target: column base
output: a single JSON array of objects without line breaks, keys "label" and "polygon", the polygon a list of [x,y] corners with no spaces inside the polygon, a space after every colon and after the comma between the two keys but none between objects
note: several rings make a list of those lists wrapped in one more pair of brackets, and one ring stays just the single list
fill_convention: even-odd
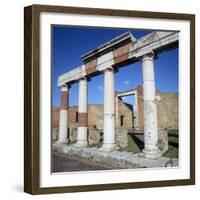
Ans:
[{"label": "column base", "polygon": [[159,149],[149,151],[149,150],[142,149],[144,150],[139,154],[138,155],[138,156],[150,159],[158,159],[162,156],[164,152]]},{"label": "column base", "polygon": [[80,148],[84,147],[87,147],[88,146],[88,142],[84,140],[79,140],[81,141],[77,141],[74,145],[76,147],[82,147]]},{"label": "column base", "polygon": [[99,150],[104,151],[114,151],[119,149],[119,148],[116,144],[112,144],[106,143],[102,145],[99,149]]},{"label": "column base", "polygon": [[69,139],[61,140],[58,139],[55,143],[58,144],[68,144],[69,143]]}]

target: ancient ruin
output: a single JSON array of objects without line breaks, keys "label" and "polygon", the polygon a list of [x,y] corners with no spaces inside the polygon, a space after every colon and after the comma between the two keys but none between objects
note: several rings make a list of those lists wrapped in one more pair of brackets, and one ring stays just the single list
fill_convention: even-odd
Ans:
[{"label": "ancient ruin", "polygon": [[[169,94],[162,94],[156,90],[154,72],[154,59],[157,58],[160,52],[178,47],[178,32],[163,32],[155,31],[137,40],[129,31],[117,37],[89,52],[81,56],[83,65],[61,75],[58,79],[57,84],[61,89],[61,103],[59,111],[59,127],[57,143],[64,144],[69,142],[69,139],[77,142],[73,145],[80,148],[88,146],[94,140],[100,141],[100,131],[101,127],[97,124],[88,123],[88,111],[87,86],[90,78],[102,73],[104,74],[104,95],[102,128],[103,138],[103,145],[97,150],[107,152],[117,150],[122,145],[120,141],[127,141],[123,135],[127,135],[126,129],[123,128],[124,120],[119,108],[124,106],[120,99],[123,96],[134,94],[136,99],[136,107],[135,111],[132,110],[130,115],[135,115],[134,120],[130,123],[133,128],[144,131],[144,148],[140,156],[151,159],[159,159],[168,147],[159,144],[159,140],[166,140],[164,132],[164,128],[168,128],[167,126],[178,127],[178,112],[176,111],[172,114],[175,119],[174,124],[170,124],[168,118],[164,116],[159,122],[157,115],[164,115],[159,107],[162,106],[162,98],[167,99]],[[143,87],[139,86],[138,88],[120,93],[115,92],[115,86],[114,77],[119,68],[135,62],[142,62],[143,83]],[[68,127],[71,122],[69,114],[72,110],[69,106],[69,95],[70,85],[79,81],[79,101],[77,111],[73,112],[77,121],[77,134],[76,127]],[[178,96],[171,96],[176,99],[173,103],[178,103]]]}]

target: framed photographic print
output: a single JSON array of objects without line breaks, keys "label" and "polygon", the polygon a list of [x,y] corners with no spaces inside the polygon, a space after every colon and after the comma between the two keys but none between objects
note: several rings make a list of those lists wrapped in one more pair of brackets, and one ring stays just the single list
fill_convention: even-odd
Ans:
[{"label": "framed photographic print", "polygon": [[24,144],[24,191],[33,194],[88,191],[118,189],[183,185],[195,184],[195,22],[195,16],[190,14],[184,14],[86,8],[40,5],[34,5],[24,8],[24,73],[25,77],[24,88],[25,93]]}]

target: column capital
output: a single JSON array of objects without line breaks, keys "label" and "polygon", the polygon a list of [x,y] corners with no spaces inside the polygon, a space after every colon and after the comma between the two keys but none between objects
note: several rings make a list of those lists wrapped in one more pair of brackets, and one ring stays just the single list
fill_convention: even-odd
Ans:
[{"label": "column capital", "polygon": [[69,90],[70,86],[67,84],[65,84],[61,86],[61,91],[63,92],[67,92]]},{"label": "column capital", "polygon": [[87,82],[88,78],[87,76],[83,76],[85,77],[81,77],[79,80],[79,81],[82,80],[86,80]]},{"label": "column capital", "polygon": [[146,54],[141,57],[142,61],[149,60],[150,60],[154,59],[155,55],[153,51],[151,52],[150,52]]},{"label": "column capital", "polygon": [[81,77],[81,78],[77,80],[78,82],[86,80],[84,81],[89,82],[91,81],[91,78],[87,76],[83,76],[85,77]]},{"label": "column capital", "polygon": [[109,67],[107,67],[104,71],[104,72],[109,71],[113,71],[114,73],[115,69],[111,66]]},{"label": "column capital", "polygon": [[107,67],[107,68],[103,70],[105,74],[106,71],[111,71],[109,72],[113,71],[115,73],[119,71],[117,67],[109,66],[111,67]]},{"label": "column capital", "polygon": [[78,81],[80,85],[88,85],[88,82],[91,80],[87,77],[83,77],[78,80]]}]

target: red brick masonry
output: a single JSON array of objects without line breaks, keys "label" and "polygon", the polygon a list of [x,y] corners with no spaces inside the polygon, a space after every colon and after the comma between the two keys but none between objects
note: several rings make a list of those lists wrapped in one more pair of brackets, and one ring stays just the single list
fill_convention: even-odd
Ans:
[{"label": "red brick masonry", "polygon": [[88,113],[78,113],[78,127],[88,127]]},{"label": "red brick masonry", "polygon": [[68,110],[69,105],[68,104],[69,99],[68,101],[69,98],[68,91],[62,91],[61,96],[61,109],[62,109]]},{"label": "red brick masonry", "polygon": [[86,64],[86,74],[89,75],[96,72],[97,59],[93,59],[95,60],[90,61],[87,63]]},{"label": "red brick masonry", "polygon": [[127,44],[115,50],[114,51],[114,58],[115,64],[121,63],[122,62],[128,59],[129,52],[132,44],[130,43],[128,44]]}]

